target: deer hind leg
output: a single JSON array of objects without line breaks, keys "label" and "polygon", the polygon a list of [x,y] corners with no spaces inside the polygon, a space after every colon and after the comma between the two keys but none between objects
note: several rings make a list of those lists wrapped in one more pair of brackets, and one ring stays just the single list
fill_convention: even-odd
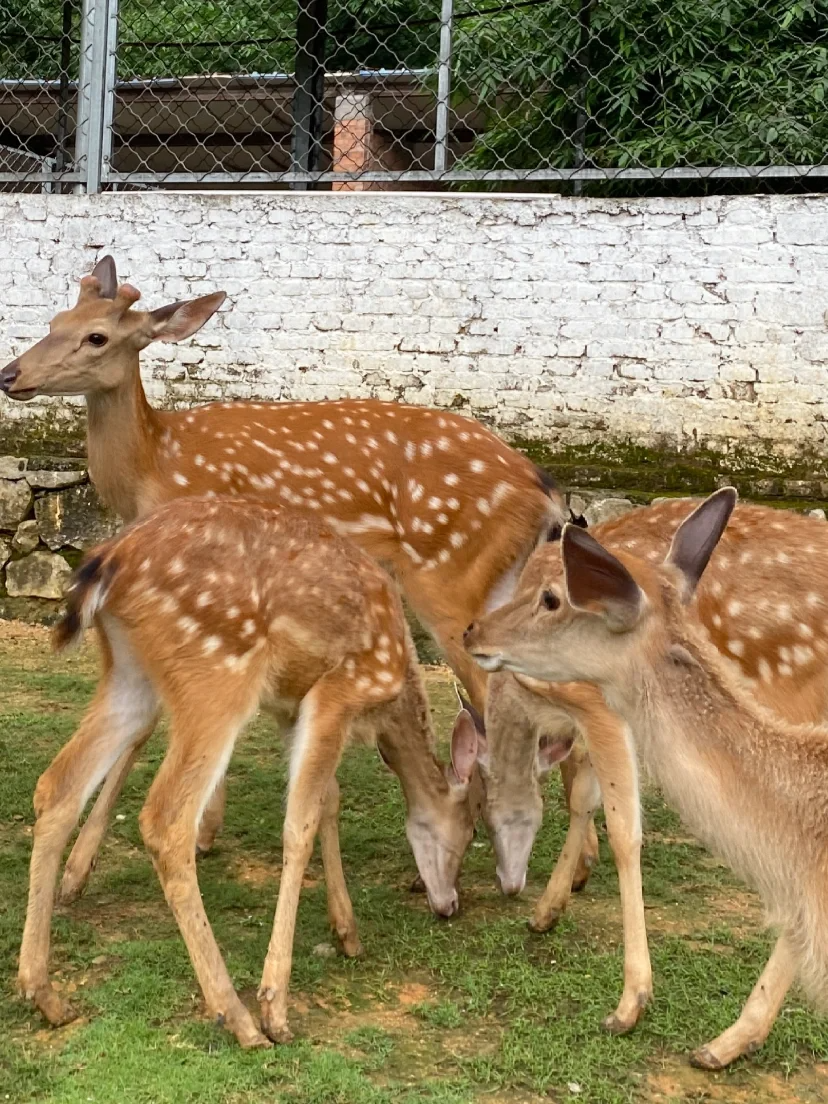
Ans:
[{"label": "deer hind leg", "polygon": [[76,732],[38,781],[34,797],[36,819],[31,863],[28,904],[20,956],[18,986],[22,994],[33,1001],[50,1023],[59,1025],[75,1018],[72,1009],[53,989],[48,974],[51,923],[57,879],[63,850],[90,796],[107,775],[118,758],[143,741],[154,726],[158,711],[158,700],[148,679],[127,655],[122,654],[105,672],[92,702]]},{"label": "deer hind leg", "polygon": [[583,863],[589,844],[589,829],[594,830],[594,815],[601,802],[601,793],[597,778],[587,756],[582,756],[576,771],[569,773],[569,783],[567,797],[570,819],[566,840],[546,889],[535,907],[529,926],[531,930],[540,933],[546,932],[553,928],[566,910],[576,875]]},{"label": "deer hind leg", "polygon": [[[154,728],[154,723],[140,739],[122,755],[110,771],[90,813],[83,825],[65,866],[59,894],[60,903],[70,905],[83,894],[96,864],[98,854],[115,806],[138,754]],[[223,824],[226,795],[226,780],[222,778],[203,815],[196,842],[197,854],[201,855],[210,851]]]},{"label": "deer hind leg", "polygon": [[236,738],[258,704],[223,681],[221,702],[205,725],[203,705],[190,698],[189,703],[177,702],[173,713],[168,751],[149,793],[140,817],[141,834],[149,851],[167,901],[176,920],[204,996],[208,1012],[218,1025],[227,1027],[244,1048],[268,1046],[268,1041],[259,1031],[252,1016],[237,995],[211,929],[198,885],[195,855],[196,836],[204,808],[225,773]]},{"label": "deer hind leg", "polygon": [[[594,867],[599,859],[599,843],[594,821],[596,806],[589,818],[584,835],[579,846],[579,856],[572,875],[571,888],[573,893],[579,893],[585,888]],[[569,757],[561,762],[560,770],[567,805],[571,818],[573,814],[572,793],[574,784],[582,769],[585,760],[589,767],[587,750],[576,743]]]},{"label": "deer hind leg", "polygon": [[753,1053],[765,1042],[797,973],[796,959],[784,932],[778,939],[770,958],[736,1022],[713,1041],[694,1051],[690,1058],[691,1064],[698,1068],[712,1071],[721,1070],[742,1055]]},{"label": "deer hind leg", "polygon": [[297,910],[302,882],[323,814],[323,810],[339,761],[345,740],[349,712],[343,701],[347,700],[341,674],[331,673],[318,681],[303,700],[292,744],[288,798],[283,833],[283,866],[272,933],[262,975],[259,993],[263,1031],[276,1042],[288,1042],[293,1037],[287,1022],[287,1002]]},{"label": "deer hind leg", "polygon": [[336,932],[344,954],[349,957],[359,956],[362,952],[356,921],[342,866],[338,825],[340,801],[340,788],[335,776],[330,782],[327,789],[319,826],[319,835],[328,904],[328,915],[332,929]]}]

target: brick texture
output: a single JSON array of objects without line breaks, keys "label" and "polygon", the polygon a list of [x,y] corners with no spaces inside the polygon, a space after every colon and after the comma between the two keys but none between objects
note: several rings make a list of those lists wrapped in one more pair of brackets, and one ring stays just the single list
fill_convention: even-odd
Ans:
[{"label": "brick texture", "polygon": [[[828,415],[828,197],[750,197],[628,201],[531,197],[388,194],[192,194],[148,193],[80,197],[0,196],[0,364],[42,335],[50,315],[73,299],[75,282],[105,251],[115,254],[121,276],[139,286],[148,307],[223,287],[230,295],[222,314],[184,346],[154,345],[144,353],[145,379],[152,402],[180,406],[221,398],[314,399],[364,395],[469,409],[504,433],[574,444],[617,438],[651,446],[773,449],[789,457],[824,448]],[[78,402],[47,399],[23,406],[0,399],[1,418],[32,418],[48,405],[60,417],[77,418]]]}]

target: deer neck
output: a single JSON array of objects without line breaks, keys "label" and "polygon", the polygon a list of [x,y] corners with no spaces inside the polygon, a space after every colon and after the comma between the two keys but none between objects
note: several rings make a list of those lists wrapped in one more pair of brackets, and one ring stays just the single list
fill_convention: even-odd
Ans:
[{"label": "deer neck", "polygon": [[141,504],[146,495],[146,485],[152,482],[157,473],[157,453],[162,416],[149,406],[141,380],[137,353],[122,383],[112,389],[86,394],[88,414],[87,446],[90,477],[102,500],[125,520],[129,520],[141,512]]},{"label": "deer neck", "polygon": [[385,761],[398,778],[408,807],[422,807],[429,804],[429,797],[447,788],[443,770],[434,753],[435,742],[425,690],[416,668],[410,662],[405,684],[398,698],[386,708],[377,733],[377,744]]}]

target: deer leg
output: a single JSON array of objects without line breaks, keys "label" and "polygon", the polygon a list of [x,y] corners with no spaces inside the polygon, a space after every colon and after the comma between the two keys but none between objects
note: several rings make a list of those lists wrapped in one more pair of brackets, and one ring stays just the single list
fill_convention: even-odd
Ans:
[{"label": "deer leg", "polygon": [[65,865],[59,892],[59,902],[67,906],[80,898],[96,865],[98,853],[107,829],[114,806],[140,750],[153,731],[154,723],[136,743],[122,755],[110,771],[96,800],[79,833]]},{"label": "deer leg", "polygon": [[784,932],[778,939],[770,958],[736,1022],[713,1041],[693,1052],[690,1059],[692,1066],[711,1071],[721,1070],[742,1055],[753,1053],[764,1043],[775,1021],[787,993],[795,978],[797,971],[795,958]]},{"label": "deer leg", "polygon": [[[572,875],[571,888],[574,893],[580,892],[585,888],[593,868],[599,860],[599,843],[594,821],[596,806],[589,818],[583,837],[580,842],[578,859]],[[576,743],[570,755],[560,763],[560,771],[568,810],[572,817],[572,792],[573,786],[581,771],[583,762],[588,762],[588,753]]]},{"label": "deer leg", "polygon": [[303,877],[310,857],[330,785],[335,776],[345,739],[347,714],[342,704],[344,696],[336,674],[331,674],[319,680],[303,700],[292,745],[289,788],[283,835],[283,866],[272,933],[262,975],[259,993],[263,1031],[276,1042],[288,1042],[293,1037],[287,1022],[287,1001],[297,909]]},{"label": "deer leg", "polygon": [[184,940],[209,1012],[219,1026],[226,1026],[245,1048],[268,1046],[269,1042],[258,1029],[251,1014],[238,997],[212,932],[198,885],[195,855],[196,836],[202,813],[215,787],[223,777],[237,736],[252,711],[248,709],[212,718],[208,729],[199,718],[198,724],[185,724],[180,713],[174,714],[168,752],[152,786],[140,816],[141,833],[152,858],[166,898]]},{"label": "deer leg", "polygon": [[565,842],[547,887],[535,907],[529,926],[531,930],[539,933],[546,932],[555,926],[567,907],[576,873],[582,863],[590,828],[594,829],[593,817],[601,801],[601,793],[597,778],[587,757],[583,757],[576,772],[569,774],[568,802],[570,815],[569,826]]},{"label": "deer leg", "polygon": [[27,999],[32,1000],[49,1022],[56,1026],[74,1019],[74,1011],[53,989],[48,972],[51,924],[57,879],[63,850],[82,813],[85,804],[119,758],[128,755],[154,725],[158,708],[157,698],[149,682],[137,666],[117,665],[106,670],[93,700],[76,732],[39,779],[34,796],[36,818],[31,862],[28,904],[19,962],[18,988]]},{"label": "deer leg", "polygon": [[223,825],[226,802],[226,778],[222,778],[211,797],[203,814],[199,825],[196,842],[196,852],[199,856],[208,853],[213,847],[215,840]]},{"label": "deer leg", "polygon": [[624,941],[624,988],[617,1008],[604,1022],[604,1027],[613,1034],[626,1033],[634,1028],[652,997],[653,987],[644,908],[640,860],[642,834],[637,764],[634,750],[625,731],[619,731],[614,721],[611,727],[597,729],[587,724],[584,731],[591,761],[600,784],[609,840],[618,874],[622,909]]},{"label": "deer leg", "polygon": [[339,837],[338,820],[340,801],[340,789],[337,779],[333,777],[326,792],[319,825],[319,835],[326,886],[329,919],[332,928],[336,933],[344,953],[347,957],[356,957],[362,953],[353,907],[349,895],[342,865]]},{"label": "deer leg", "polygon": [[[73,903],[83,894],[96,864],[98,854],[114,808],[138,754],[155,727],[154,723],[138,741],[122,755],[109,773],[90,813],[80,831],[65,866],[59,893],[60,903],[66,905]],[[226,794],[226,779],[222,779],[204,812],[197,837],[196,850],[199,855],[209,852],[223,823]]]}]

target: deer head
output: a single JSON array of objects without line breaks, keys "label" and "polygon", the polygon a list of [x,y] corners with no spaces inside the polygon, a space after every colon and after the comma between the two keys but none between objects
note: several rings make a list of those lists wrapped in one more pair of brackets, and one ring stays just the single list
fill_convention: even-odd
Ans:
[{"label": "deer head", "polygon": [[115,262],[108,256],[99,261],[91,274],[81,279],[78,300],[73,308],[58,313],[50,323],[50,333],[0,371],[0,389],[13,399],[24,401],[39,395],[74,395],[113,390],[123,383],[135,369],[139,352],[153,341],[179,342],[198,331],[224,302],[225,292],[218,292],[196,299],[177,302],[150,312],[133,309],[141,293],[129,284],[118,286]]},{"label": "deer head", "polygon": [[485,670],[511,670],[545,682],[590,682],[605,688],[637,687],[640,657],[670,648],[658,605],[664,575],[677,586],[684,601],[690,600],[736,503],[736,491],[726,487],[707,498],[679,527],[661,571],[630,555],[614,556],[585,531],[567,524],[562,535],[562,574],[542,581],[540,586],[526,587],[515,600],[468,629],[463,640],[468,651]]}]

